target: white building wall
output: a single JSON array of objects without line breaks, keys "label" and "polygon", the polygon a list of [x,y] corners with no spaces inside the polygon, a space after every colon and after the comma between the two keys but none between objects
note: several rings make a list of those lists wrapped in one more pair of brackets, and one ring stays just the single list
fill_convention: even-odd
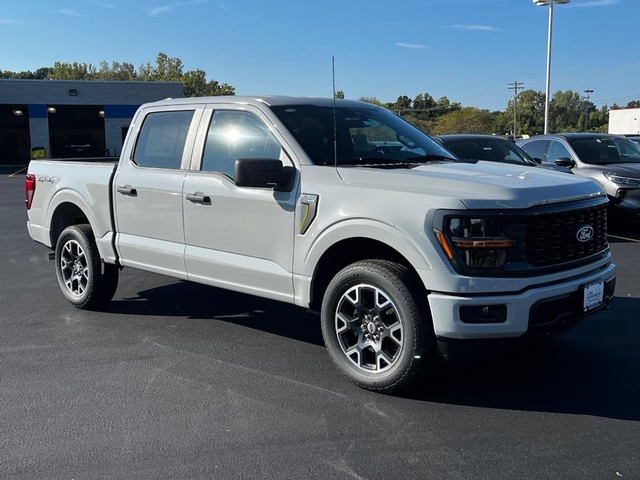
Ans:
[{"label": "white building wall", "polygon": [[630,108],[628,109],[620,109],[610,110],[609,115],[609,125],[608,132],[612,134],[640,134],[640,108]]}]

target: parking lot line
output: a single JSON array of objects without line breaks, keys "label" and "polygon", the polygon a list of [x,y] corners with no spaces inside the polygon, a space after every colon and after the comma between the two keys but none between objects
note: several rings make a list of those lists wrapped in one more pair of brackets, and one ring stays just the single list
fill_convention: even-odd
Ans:
[{"label": "parking lot line", "polygon": [[620,240],[628,241],[636,243],[640,243],[640,239],[637,239],[626,237],[614,235],[609,234],[608,237],[614,238]]}]

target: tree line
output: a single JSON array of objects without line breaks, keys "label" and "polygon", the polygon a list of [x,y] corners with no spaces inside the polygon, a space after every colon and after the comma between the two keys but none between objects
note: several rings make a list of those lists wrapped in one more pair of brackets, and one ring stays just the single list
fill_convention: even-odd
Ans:
[{"label": "tree line", "polygon": [[32,71],[13,72],[0,70],[0,78],[11,79],[81,80],[130,81],[182,82],[183,86],[183,96],[188,97],[202,96],[235,95],[235,88],[228,84],[206,79],[206,72],[200,69],[185,71],[182,60],[176,57],[170,57],[161,51],[157,56],[154,64],[148,62],[136,68],[133,64],[125,62],[115,62],[109,63],[103,60],[97,67],[90,63],[68,62],[54,62],[53,67],[45,67]]},{"label": "tree line", "polygon": [[[544,133],[544,121],[545,93],[529,89],[519,92],[515,100],[510,98],[504,111],[491,111],[474,107],[463,107],[459,102],[450,102],[446,96],[436,100],[427,93],[418,94],[413,100],[405,95],[399,96],[396,102],[383,103],[374,97],[361,97],[360,100],[382,106],[395,112],[427,133],[435,135],[448,133],[513,134],[514,108],[517,114],[517,135],[523,134],[532,135]],[[605,105],[599,108],[592,102],[588,101],[577,92],[568,90],[554,92],[550,102],[550,121],[549,130],[553,132],[607,132],[609,110],[619,108],[640,108],[640,100],[628,102],[626,106],[612,105]]]},{"label": "tree line", "polygon": [[[362,97],[358,99],[381,106],[396,113],[429,134],[462,133],[513,134],[514,107],[517,113],[517,134],[533,135],[543,133],[545,93],[529,89],[520,91],[515,99],[509,100],[504,111],[490,111],[453,102],[446,97],[435,99],[428,92],[418,94],[412,98],[406,95],[399,96],[395,102],[383,103],[375,97]],[[103,61],[97,66],[87,63],[54,62],[53,66],[40,68],[34,71],[13,72],[0,70],[0,78],[25,79],[137,81],[179,82],[183,84],[184,97],[228,95],[235,95],[235,88],[229,84],[207,79],[204,71],[200,69],[185,71],[182,60],[159,52],[153,64],[148,62],[136,68],[132,63]],[[622,108],[616,104],[599,108],[576,92],[568,90],[554,92],[550,102],[550,131],[555,132],[585,131],[606,132],[608,128],[608,113],[610,109]],[[626,108],[640,107],[640,99],[627,103]],[[336,98],[345,98],[344,91],[336,91]]]}]

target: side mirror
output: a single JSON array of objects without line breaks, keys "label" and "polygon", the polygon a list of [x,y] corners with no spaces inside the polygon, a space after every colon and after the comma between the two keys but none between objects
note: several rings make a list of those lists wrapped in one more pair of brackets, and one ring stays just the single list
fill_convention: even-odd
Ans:
[{"label": "side mirror", "polygon": [[281,189],[289,184],[293,176],[294,170],[292,167],[284,167],[281,160],[260,158],[244,158],[235,160],[235,184],[239,187],[270,188]]},{"label": "side mirror", "polygon": [[534,157],[533,160],[538,164],[542,164],[542,159],[540,158]]},{"label": "side mirror", "polygon": [[556,158],[555,162],[558,166],[571,168],[575,166],[575,162],[572,158],[567,157]]}]

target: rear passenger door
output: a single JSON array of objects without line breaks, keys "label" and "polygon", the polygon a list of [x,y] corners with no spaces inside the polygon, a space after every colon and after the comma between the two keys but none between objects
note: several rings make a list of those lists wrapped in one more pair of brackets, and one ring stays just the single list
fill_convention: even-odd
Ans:
[{"label": "rear passenger door", "polygon": [[239,158],[265,158],[278,159],[288,166],[294,166],[284,147],[282,139],[261,111],[249,106],[240,107],[229,105],[207,111],[203,118],[192,166],[185,179],[183,201],[186,250],[185,259],[189,279],[195,281],[284,301],[293,300],[293,255],[295,206],[297,197],[297,176],[291,191],[275,191],[271,188],[237,187],[234,180],[235,160]]},{"label": "rear passenger door", "polygon": [[136,119],[133,128],[139,131],[135,145],[127,145],[116,173],[113,190],[116,231],[116,244],[122,264],[179,278],[186,278],[184,255],[185,248],[183,222],[182,188],[189,163],[198,123],[203,109],[190,105],[146,109]]}]

